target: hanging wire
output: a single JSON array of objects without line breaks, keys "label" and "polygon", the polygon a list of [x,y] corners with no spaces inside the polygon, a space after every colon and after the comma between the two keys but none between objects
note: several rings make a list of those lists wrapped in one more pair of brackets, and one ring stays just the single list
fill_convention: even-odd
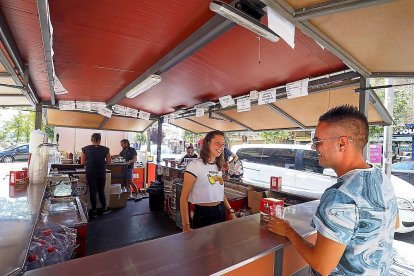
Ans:
[{"label": "hanging wire", "polygon": [[257,37],[259,43],[258,44],[258,62],[260,65],[261,61],[261,37]]}]

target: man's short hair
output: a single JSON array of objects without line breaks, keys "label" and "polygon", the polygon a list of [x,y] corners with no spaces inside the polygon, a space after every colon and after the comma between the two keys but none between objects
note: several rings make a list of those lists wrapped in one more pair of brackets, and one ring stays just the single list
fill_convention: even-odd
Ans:
[{"label": "man's short hair", "polygon": [[130,143],[128,139],[122,139],[120,143],[127,143],[128,147],[130,146]]},{"label": "man's short hair", "polygon": [[350,137],[358,149],[362,150],[368,142],[369,127],[367,117],[363,113],[359,111],[357,107],[350,105],[340,105],[342,106],[337,106],[331,109],[324,114],[319,117],[319,122],[326,122],[334,125],[344,130],[346,135]]},{"label": "man's short hair", "polygon": [[93,133],[91,137],[91,141],[93,142],[97,142],[101,141],[101,134],[99,133]]}]

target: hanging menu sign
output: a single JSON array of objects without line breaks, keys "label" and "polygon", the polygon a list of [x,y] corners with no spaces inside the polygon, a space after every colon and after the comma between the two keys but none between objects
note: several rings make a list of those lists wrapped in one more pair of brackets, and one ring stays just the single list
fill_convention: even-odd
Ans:
[{"label": "hanging menu sign", "polygon": [[286,86],[287,98],[290,99],[304,96],[308,95],[308,88],[309,78],[307,78],[302,80],[290,83],[289,82]]},{"label": "hanging menu sign", "polygon": [[111,109],[104,107],[100,107],[102,108],[98,109],[97,113],[106,117],[111,118],[113,111]]},{"label": "hanging menu sign", "polygon": [[258,98],[258,91],[256,90],[252,90],[254,91],[250,91],[250,100],[257,100]]},{"label": "hanging menu sign", "polygon": [[204,109],[200,108],[197,108],[196,111],[196,117],[200,117],[204,116]]},{"label": "hanging menu sign", "polygon": [[75,101],[59,101],[59,109],[62,110],[75,110],[76,108],[76,106]]},{"label": "hanging menu sign", "polygon": [[103,107],[106,107],[106,103],[104,102],[90,102],[91,110],[93,111],[97,111],[99,109]]},{"label": "hanging menu sign", "polygon": [[118,105],[114,105],[112,108],[114,112],[120,115],[126,115],[126,109],[128,109],[124,106]]},{"label": "hanging menu sign", "polygon": [[227,96],[220,97],[219,100],[222,107],[224,108],[235,105],[235,102],[231,95],[227,95]]},{"label": "hanging menu sign", "polygon": [[276,89],[270,89],[268,90],[259,92],[258,95],[258,105],[262,105],[271,103],[276,101]]},{"label": "hanging menu sign", "polygon": [[237,100],[237,112],[241,112],[250,111],[251,109],[251,105],[250,98],[242,98]]},{"label": "hanging menu sign", "polygon": [[131,117],[136,118],[138,114],[138,110],[130,108],[127,107],[126,110],[126,116],[127,116]]},{"label": "hanging menu sign", "polygon": [[76,109],[84,111],[86,111],[90,112],[91,110],[91,103],[88,101],[76,101]]},{"label": "hanging menu sign", "polygon": [[141,110],[140,112],[139,110],[138,117],[138,118],[146,120],[150,120],[150,113],[146,112]]}]

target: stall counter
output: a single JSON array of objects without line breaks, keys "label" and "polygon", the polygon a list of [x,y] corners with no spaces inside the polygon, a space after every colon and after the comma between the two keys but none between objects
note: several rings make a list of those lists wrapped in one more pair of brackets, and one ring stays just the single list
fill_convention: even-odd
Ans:
[{"label": "stall counter", "polygon": [[[182,233],[117,249],[28,272],[24,275],[79,275],[167,275],[221,275],[227,273],[231,275],[238,275],[249,269],[277,275],[289,275],[307,266],[293,248],[286,238],[279,236],[268,231],[266,225],[260,223],[260,217],[258,214],[194,230],[188,233]],[[319,201],[314,201],[285,208],[285,216],[300,235],[313,241],[316,234],[314,229],[310,225],[311,219],[316,210]]]}]

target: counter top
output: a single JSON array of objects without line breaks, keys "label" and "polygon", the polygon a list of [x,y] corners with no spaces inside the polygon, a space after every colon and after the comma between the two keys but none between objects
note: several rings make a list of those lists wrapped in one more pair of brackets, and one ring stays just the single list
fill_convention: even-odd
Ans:
[{"label": "counter top", "polygon": [[[17,275],[23,267],[26,257],[28,248],[38,217],[39,212],[45,189],[46,183],[42,184],[33,184],[29,185],[27,192],[22,193],[15,197],[11,197],[7,195],[1,194],[1,204],[6,203],[13,208],[8,209],[13,213],[7,213],[4,209],[0,215],[0,275]],[[13,186],[9,186],[10,190],[14,188]]]},{"label": "counter top", "polygon": [[[260,218],[257,214],[195,230],[188,233],[182,233],[117,249],[75,260],[27,272],[25,275],[79,275],[150,275],[209,275],[213,274],[220,275],[235,269],[290,244],[287,239],[267,231],[266,224],[260,224]],[[285,208],[285,217],[304,238],[316,232],[310,225],[311,219],[316,210],[319,201],[313,201]]]}]

